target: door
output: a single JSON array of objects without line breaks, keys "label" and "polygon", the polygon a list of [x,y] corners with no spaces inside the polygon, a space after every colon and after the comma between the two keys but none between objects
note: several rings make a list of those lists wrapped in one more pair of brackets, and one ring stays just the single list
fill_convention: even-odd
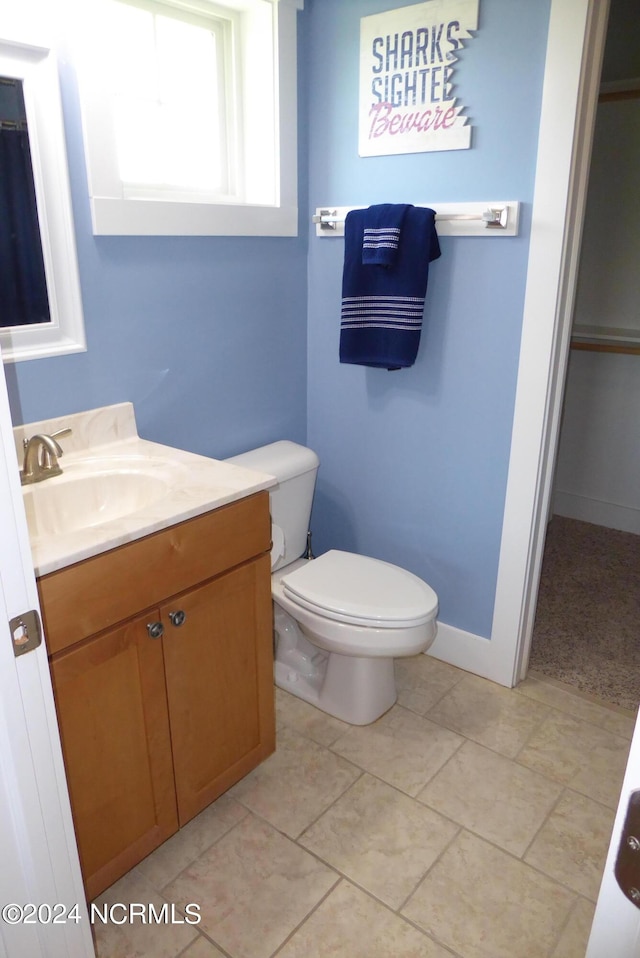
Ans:
[{"label": "door", "polygon": [[[45,646],[15,658],[9,620],[39,607],[20,487],[3,367],[0,362],[0,861],[0,905],[43,905],[40,922],[11,924],[4,917],[0,922],[0,954],[9,958],[90,958],[94,953],[83,890],[67,791]],[[47,906],[55,907],[59,922],[47,921]]]},{"label": "door", "polygon": [[162,609],[162,619],[165,626],[164,651],[179,819],[181,826],[242,777],[274,750],[272,631],[269,556],[265,554],[177,598]]},{"label": "door", "polygon": [[51,671],[86,894],[92,900],[178,829],[161,637],[152,638],[147,626],[157,620],[157,611],[148,613],[52,656]]},{"label": "door", "polygon": [[[632,791],[640,789],[640,716],[637,721],[613,830],[612,837],[599,895],[586,958],[638,958],[640,954],[640,909],[625,896],[618,885],[614,872],[615,862],[630,795]],[[638,867],[638,880],[640,884],[640,861]]]}]

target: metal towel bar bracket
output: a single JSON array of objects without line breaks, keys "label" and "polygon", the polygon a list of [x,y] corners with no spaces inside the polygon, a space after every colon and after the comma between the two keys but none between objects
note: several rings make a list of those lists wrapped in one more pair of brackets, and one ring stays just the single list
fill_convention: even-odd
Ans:
[{"label": "metal towel bar bracket", "polygon": [[[439,236],[516,236],[518,232],[520,203],[516,201],[499,201],[490,203],[434,204],[415,204],[421,206],[428,206],[436,211],[436,223]],[[354,209],[360,209],[365,207],[322,207],[316,209],[311,221],[316,225],[316,236],[344,236],[344,224],[347,213]]]}]

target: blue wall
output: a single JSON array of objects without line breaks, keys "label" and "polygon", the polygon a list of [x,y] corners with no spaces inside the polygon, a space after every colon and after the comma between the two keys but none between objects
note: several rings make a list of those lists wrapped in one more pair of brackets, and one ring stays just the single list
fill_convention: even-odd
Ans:
[{"label": "blue wall", "polygon": [[321,466],[313,519],[314,543],[319,553],[331,547],[353,550],[399,563],[427,579],[440,595],[440,621],[479,635],[490,636],[502,523],[525,286],[531,208],[549,6],[549,0],[480,0],[479,31],[463,52],[453,81],[474,127],[471,150],[366,158],[357,157],[359,17],[406,4],[389,0],[314,0],[311,5],[309,75],[309,140],[310,206],[363,206],[378,202],[430,203],[517,199],[523,202],[522,228],[518,239],[441,238],[442,258],[431,265],[421,346],[415,367],[395,372],[338,364],[338,352],[343,240],[311,237],[309,248],[308,363],[308,442],[320,454]]},{"label": "blue wall", "polygon": [[[284,436],[304,442],[306,433],[306,153],[302,149],[300,204],[304,225],[299,238],[135,237],[96,237],[92,234],[75,75],[70,63],[61,63],[61,84],[80,274],[88,348],[86,353],[5,365],[14,423],[27,422],[125,401],[134,403],[139,432],[143,437],[220,458]],[[303,116],[302,147],[306,139]]]},{"label": "blue wall", "polygon": [[[296,239],[94,237],[91,231],[75,81],[70,65],[63,65],[61,78],[88,345],[88,353],[6,366],[14,422],[25,422],[126,400],[135,404],[140,434],[148,438],[219,458],[280,437],[309,442],[320,454],[322,464],[313,515],[314,547],[352,549],[398,563],[425,577],[441,596],[440,620],[479,635],[490,635],[503,512],[523,304],[549,0],[480,0],[479,31],[463,52],[454,80],[474,127],[471,150],[359,159],[357,150],[359,17],[406,4],[406,0],[307,0],[300,18],[300,179],[301,237]],[[318,205],[365,205],[380,202],[458,202],[502,199],[523,202],[521,235],[512,239],[442,238],[442,258],[431,265],[422,343],[416,366],[397,373],[338,364],[338,349],[343,240],[317,239],[309,226],[309,212]]]}]

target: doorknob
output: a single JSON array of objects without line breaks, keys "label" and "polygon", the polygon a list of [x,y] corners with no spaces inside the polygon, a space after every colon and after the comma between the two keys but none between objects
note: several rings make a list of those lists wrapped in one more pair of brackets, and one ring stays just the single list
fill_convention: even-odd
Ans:
[{"label": "doorknob", "polygon": [[172,625],[176,627],[180,627],[185,621],[186,617],[186,613],[182,610],[176,610],[178,611],[169,612],[169,617]]},{"label": "doorknob", "polygon": [[153,639],[161,638],[164,632],[164,627],[161,621],[155,621],[157,622],[147,623],[147,629],[149,636]]}]

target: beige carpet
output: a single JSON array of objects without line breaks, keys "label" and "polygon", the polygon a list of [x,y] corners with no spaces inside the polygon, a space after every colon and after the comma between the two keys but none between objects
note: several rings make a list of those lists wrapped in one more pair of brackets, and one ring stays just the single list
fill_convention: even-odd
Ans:
[{"label": "beige carpet", "polygon": [[548,527],[530,663],[531,669],[625,708],[636,709],[640,700],[640,536],[554,515]]}]

